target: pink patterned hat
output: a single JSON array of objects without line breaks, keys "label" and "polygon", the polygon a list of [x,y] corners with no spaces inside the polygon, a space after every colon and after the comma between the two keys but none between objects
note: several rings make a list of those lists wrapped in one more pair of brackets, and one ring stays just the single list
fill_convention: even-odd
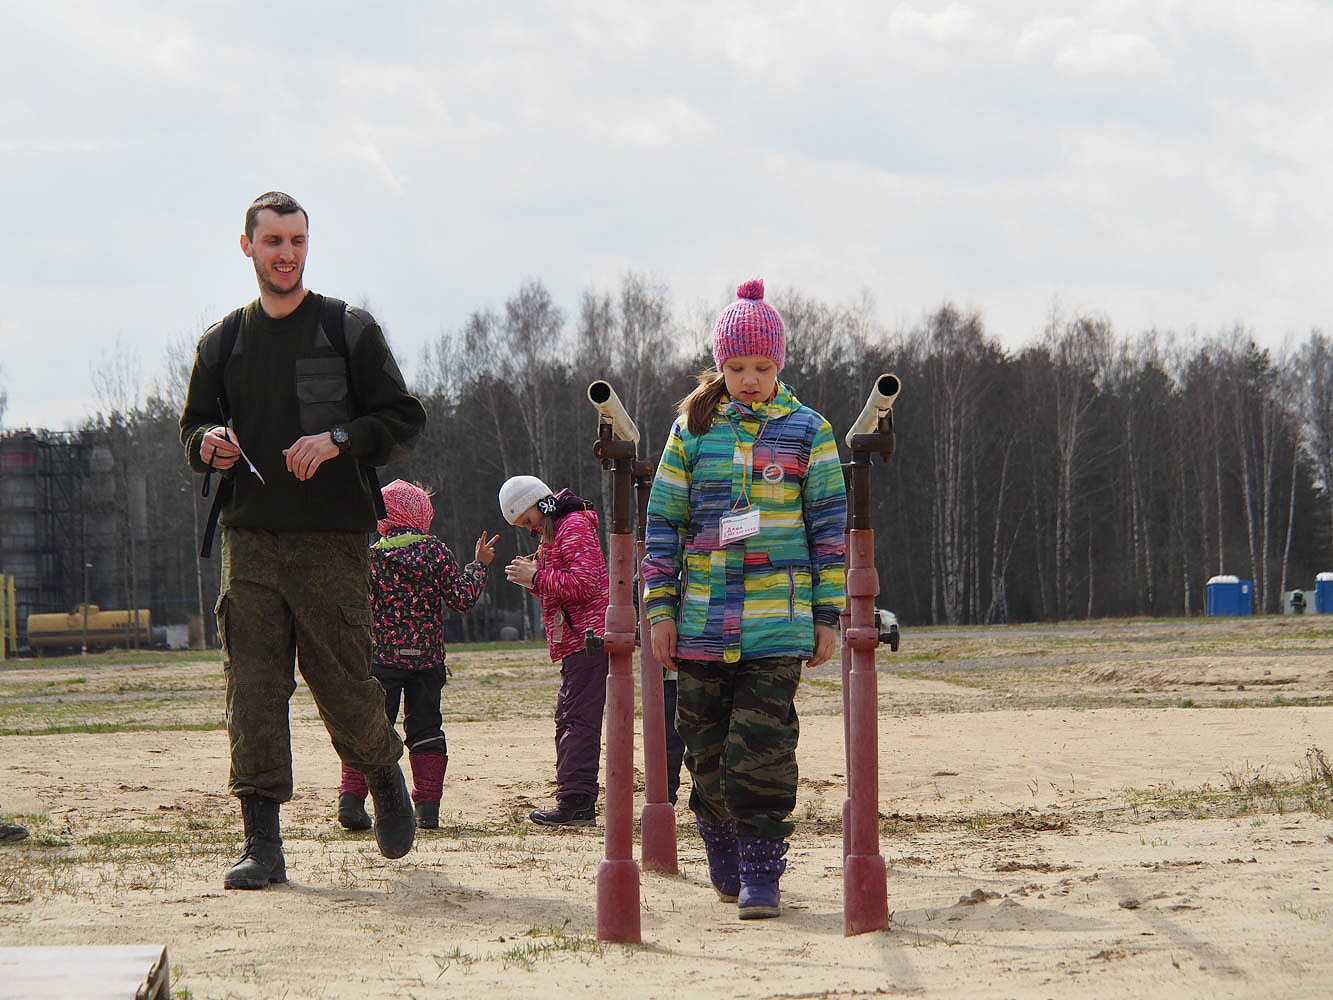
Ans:
[{"label": "pink patterned hat", "polygon": [[772,359],[781,371],[785,361],[785,325],[775,309],[763,302],[764,280],[756,278],[742,283],[737,290],[738,300],[721,312],[717,319],[713,336],[712,347],[714,359],[719,369],[729,358],[741,356],[764,356]]},{"label": "pink patterned hat", "polygon": [[427,493],[420,486],[398,479],[385,486],[382,491],[387,517],[377,521],[377,530],[383,537],[395,528],[408,527],[423,535],[429,533],[434,514],[434,509]]}]

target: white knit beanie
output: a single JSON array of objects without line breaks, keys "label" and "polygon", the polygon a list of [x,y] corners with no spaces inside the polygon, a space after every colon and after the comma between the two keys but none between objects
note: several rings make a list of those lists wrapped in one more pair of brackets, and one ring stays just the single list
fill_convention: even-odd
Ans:
[{"label": "white knit beanie", "polygon": [[499,504],[503,515],[510,525],[516,524],[519,517],[539,501],[553,495],[553,490],[537,477],[524,475],[511,477],[504,482],[499,491]]}]

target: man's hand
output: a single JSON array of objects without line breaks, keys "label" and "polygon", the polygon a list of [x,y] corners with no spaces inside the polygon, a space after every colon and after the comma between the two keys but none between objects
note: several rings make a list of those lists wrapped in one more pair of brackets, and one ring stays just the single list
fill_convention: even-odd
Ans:
[{"label": "man's hand", "polygon": [[659,664],[668,669],[676,669],[675,661],[676,657],[678,632],[675,620],[668,618],[652,624],[650,629],[651,645],[654,654]]},{"label": "man's hand", "polygon": [[332,439],[328,431],[298,438],[289,448],[283,450],[287,469],[300,481],[306,481],[312,477],[323,462],[340,455],[339,449]]},{"label": "man's hand", "polygon": [[814,628],[815,636],[815,647],[813,655],[806,665],[809,667],[816,667],[829,660],[837,646],[837,630],[830,626],[817,623]]},{"label": "man's hand", "polygon": [[498,534],[488,540],[484,529],[475,545],[474,552],[474,559],[489,567],[495,555],[495,544],[498,539]]},{"label": "man's hand", "polygon": [[240,457],[241,449],[232,431],[222,426],[216,426],[207,431],[200,443],[200,457],[205,464],[210,464],[215,469],[222,471],[229,470]]}]

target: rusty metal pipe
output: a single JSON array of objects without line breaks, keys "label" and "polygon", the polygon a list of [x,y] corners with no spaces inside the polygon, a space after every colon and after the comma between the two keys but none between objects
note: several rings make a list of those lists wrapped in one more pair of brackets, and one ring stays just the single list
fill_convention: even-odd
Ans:
[{"label": "rusty metal pipe", "polygon": [[[675,875],[678,871],[677,832],[675,810],[667,797],[666,751],[666,731],[663,671],[653,652],[645,607],[640,589],[639,616],[639,644],[643,739],[643,757],[646,802],[641,813],[641,862],[644,869]],[[633,473],[637,499],[636,554],[640,566],[645,554],[646,511],[656,464],[642,461],[634,463]]]},{"label": "rusty metal pipe", "polygon": [[606,727],[605,850],[597,875],[597,939],[625,943],[641,943],[639,867],[633,858],[634,734],[634,683],[631,666],[635,645],[636,615],[633,602],[634,540],[631,535],[630,503],[635,443],[615,437],[612,420],[606,418],[599,407],[599,433],[593,452],[613,474],[612,514],[608,559],[610,584],[604,643],[609,658],[605,723]]},{"label": "rusty metal pipe", "polygon": [[[853,430],[845,437],[853,456],[844,470],[848,486],[849,511],[847,536],[846,606],[843,616],[843,691],[848,793],[843,809],[844,883],[844,934],[848,936],[888,928],[887,873],[879,845],[878,814],[878,699],[875,654],[879,635],[875,614],[875,599],[879,589],[870,512],[870,472],[873,453],[887,461],[895,446],[891,406],[901,388],[895,375],[880,375]],[[873,429],[867,428],[868,414],[874,414]]]}]

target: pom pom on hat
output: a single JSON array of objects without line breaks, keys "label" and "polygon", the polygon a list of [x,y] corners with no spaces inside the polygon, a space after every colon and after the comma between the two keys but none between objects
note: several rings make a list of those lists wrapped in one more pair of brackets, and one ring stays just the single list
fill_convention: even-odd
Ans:
[{"label": "pom pom on hat", "polygon": [[762,278],[755,278],[742,283],[737,290],[737,298],[756,301],[762,301],[764,294],[764,283]]},{"label": "pom pom on hat", "polygon": [[377,521],[377,530],[382,537],[395,528],[407,527],[423,535],[429,533],[434,514],[434,508],[425,490],[414,484],[398,479],[385,486],[382,491],[387,517]]},{"label": "pom pom on hat", "polygon": [[719,370],[728,358],[742,356],[763,356],[772,359],[780,371],[785,361],[785,326],[778,312],[763,301],[764,285],[762,278],[755,278],[742,283],[737,289],[737,301],[722,311],[716,321],[712,345],[714,359]]}]

